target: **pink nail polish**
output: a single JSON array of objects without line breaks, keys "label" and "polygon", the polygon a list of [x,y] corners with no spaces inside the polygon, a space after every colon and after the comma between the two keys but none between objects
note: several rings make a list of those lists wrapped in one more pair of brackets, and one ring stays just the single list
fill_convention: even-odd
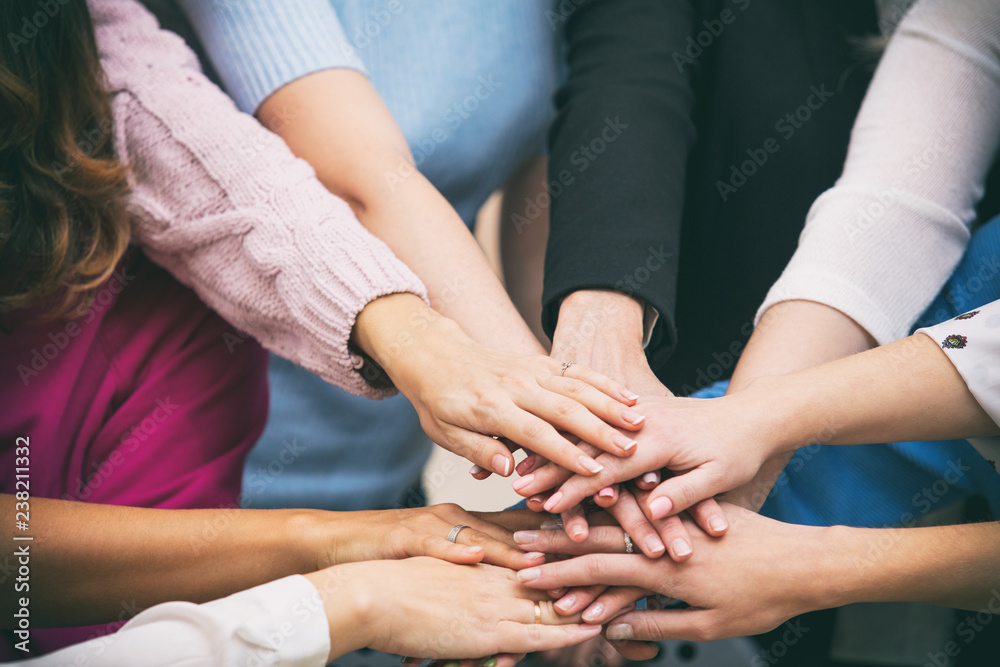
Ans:
[{"label": "pink nail polish", "polygon": [[612,439],[613,444],[625,451],[629,451],[633,448],[637,446],[638,442],[619,433],[616,433]]},{"label": "pink nail polish", "polygon": [[512,487],[515,491],[519,492],[530,484],[535,479],[535,475],[533,473],[524,476],[516,480],[512,483]]},{"label": "pink nail polish", "polygon": [[474,465],[470,468],[469,473],[470,475],[474,476],[484,472],[484,469],[477,465]]},{"label": "pink nail polish", "polygon": [[544,503],[543,508],[547,511],[552,512],[554,507],[556,507],[563,498],[563,492],[556,492]]},{"label": "pink nail polish", "polygon": [[642,482],[649,484],[655,484],[659,482],[659,477],[658,473],[654,472],[646,472],[642,477]]},{"label": "pink nail polish", "polygon": [[653,519],[659,519],[669,515],[672,509],[672,501],[663,495],[650,502],[649,507],[651,515]]},{"label": "pink nail polish", "polygon": [[604,498],[613,498],[615,495],[614,489],[611,487],[605,487],[598,492],[597,496]]},{"label": "pink nail polish", "polygon": [[622,418],[627,422],[633,425],[641,424],[646,417],[629,408],[624,408],[621,413]]}]

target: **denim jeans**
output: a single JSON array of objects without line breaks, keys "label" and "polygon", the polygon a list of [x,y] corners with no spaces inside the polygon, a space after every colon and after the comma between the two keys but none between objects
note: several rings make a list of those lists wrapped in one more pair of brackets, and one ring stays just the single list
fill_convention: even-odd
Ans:
[{"label": "denim jeans", "polygon": [[[1000,512],[1000,476],[966,440],[885,443],[853,446],[808,446],[795,453],[760,512],[765,515],[785,522],[812,525],[847,525],[859,527],[900,526],[976,494],[985,497],[994,513]],[[949,281],[915,325],[913,329],[937,323],[1000,298],[1000,217],[975,230],[965,254]],[[695,397],[710,398],[724,393],[729,382],[720,382],[697,393]]]},{"label": "denim jeans", "polygon": [[[407,0],[332,0],[347,36],[367,67],[370,79],[406,136],[419,168],[471,226],[479,207],[493,191],[502,186],[521,164],[542,150],[545,133],[553,112],[551,101],[558,79],[558,35],[546,13],[555,2],[532,0],[449,0],[430,2]],[[273,354],[270,361],[271,403],[268,426],[248,460],[244,473],[245,504],[250,507],[317,507],[341,510],[382,508],[422,503],[417,488],[430,448],[411,405],[401,396],[377,402],[353,396]]]}]

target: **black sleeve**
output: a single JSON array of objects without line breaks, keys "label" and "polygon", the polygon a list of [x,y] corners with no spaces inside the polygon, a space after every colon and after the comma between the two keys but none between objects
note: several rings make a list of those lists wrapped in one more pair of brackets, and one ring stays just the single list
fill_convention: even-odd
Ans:
[{"label": "black sleeve", "polygon": [[557,116],[549,135],[551,218],[546,256],[543,301],[543,327],[552,337],[562,298],[574,291],[591,288],[611,289],[638,297],[657,310],[661,315],[648,350],[676,345],[674,310],[686,165],[695,137],[691,75],[693,65],[685,50],[693,29],[695,8],[685,0],[578,0],[565,25],[568,48],[569,77],[556,96]]}]

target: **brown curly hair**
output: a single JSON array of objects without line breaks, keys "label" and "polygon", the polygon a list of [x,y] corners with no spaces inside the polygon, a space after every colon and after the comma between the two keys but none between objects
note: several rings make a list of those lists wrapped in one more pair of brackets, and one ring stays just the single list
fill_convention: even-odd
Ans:
[{"label": "brown curly hair", "polygon": [[0,24],[10,31],[0,39],[0,270],[0,316],[26,307],[38,307],[44,316],[65,317],[74,309],[88,306],[98,285],[108,278],[127,248],[130,234],[123,196],[127,189],[127,170],[115,157],[112,135],[113,121],[92,24],[85,0],[4,0],[0,5]]}]

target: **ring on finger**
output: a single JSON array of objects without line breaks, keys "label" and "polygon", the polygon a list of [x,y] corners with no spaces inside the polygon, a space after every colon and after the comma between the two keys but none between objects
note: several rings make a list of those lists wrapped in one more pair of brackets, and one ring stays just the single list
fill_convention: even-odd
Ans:
[{"label": "ring on finger", "polygon": [[468,526],[459,524],[454,526],[451,530],[447,538],[448,542],[456,543],[458,534],[464,529],[469,527]]},{"label": "ring on finger", "polygon": [[624,533],[624,539],[625,551],[628,555],[634,553],[634,545],[632,540],[628,533]]},{"label": "ring on finger", "polygon": [[539,602],[535,600],[534,605],[534,624],[541,624],[541,618],[542,614],[541,610],[541,606]]},{"label": "ring on finger", "polygon": [[573,361],[569,361],[567,362],[562,362],[561,367],[561,371],[560,375],[564,377],[566,372],[574,363]]}]

